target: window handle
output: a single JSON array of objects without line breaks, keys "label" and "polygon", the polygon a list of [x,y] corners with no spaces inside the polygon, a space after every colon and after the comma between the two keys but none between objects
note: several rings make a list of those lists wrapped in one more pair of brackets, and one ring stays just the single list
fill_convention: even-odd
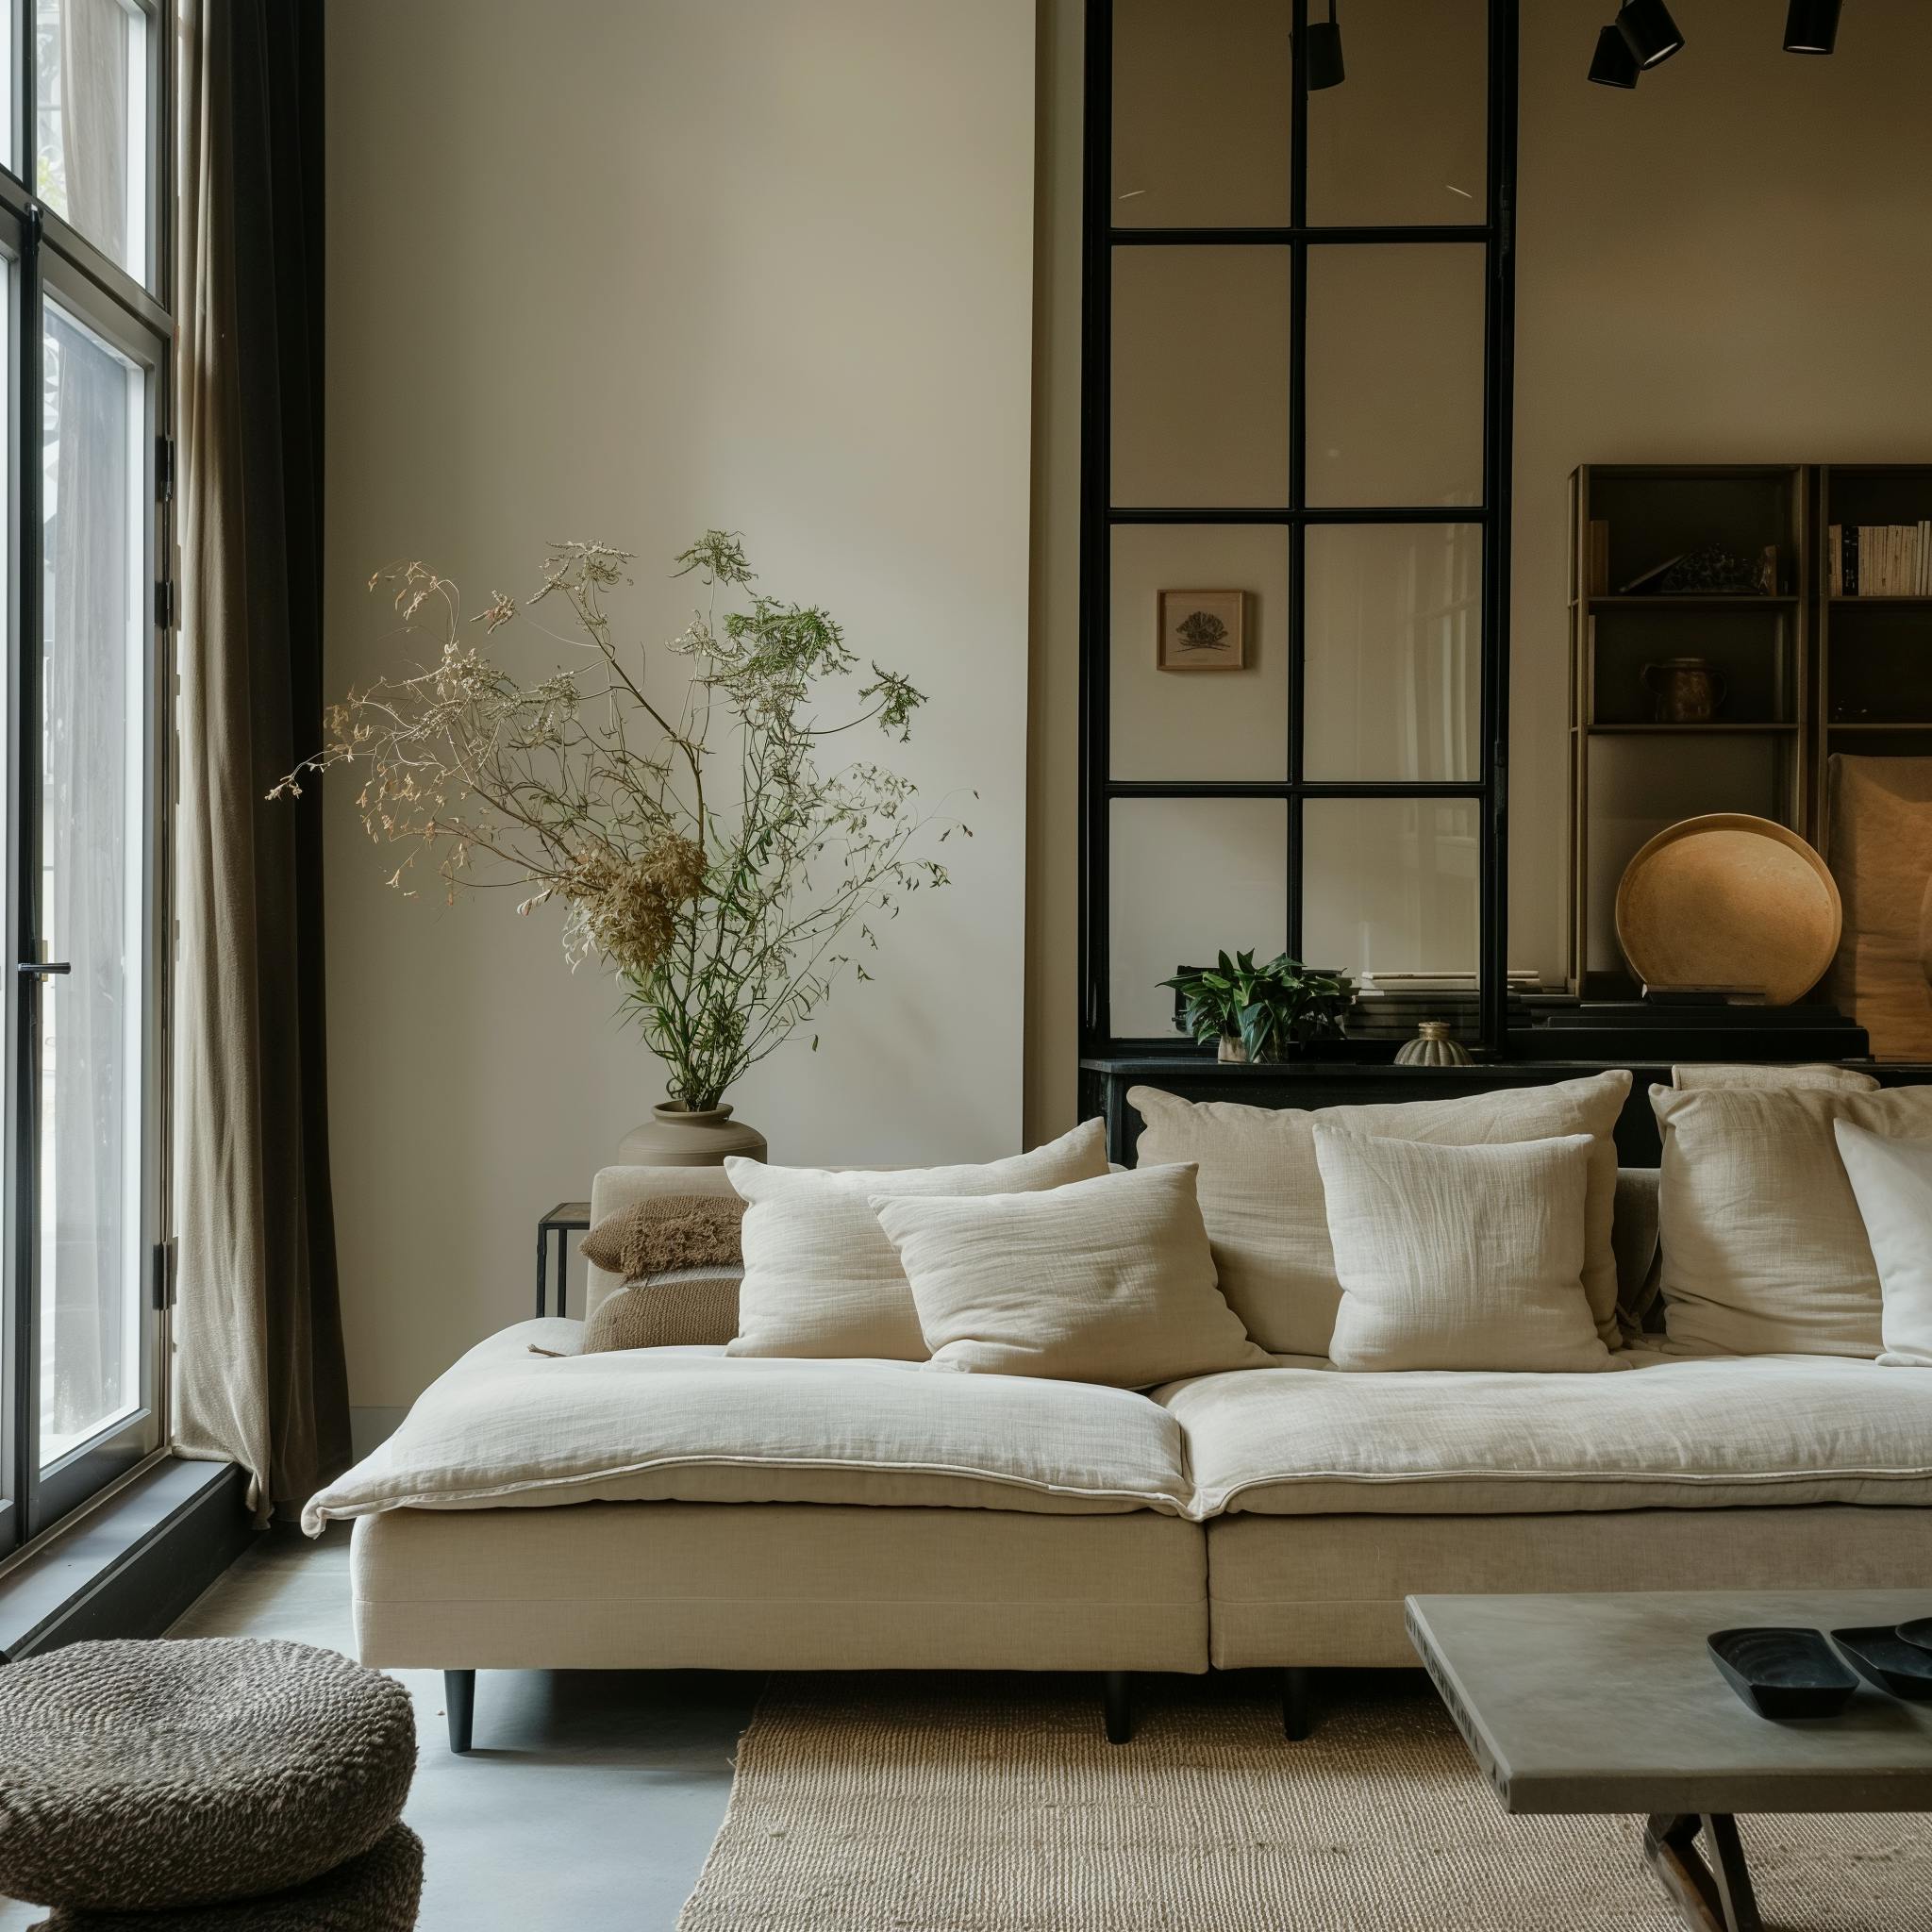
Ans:
[{"label": "window handle", "polygon": [[43,976],[51,974],[66,974],[72,972],[71,962],[31,961],[17,962],[16,970],[18,974]]}]

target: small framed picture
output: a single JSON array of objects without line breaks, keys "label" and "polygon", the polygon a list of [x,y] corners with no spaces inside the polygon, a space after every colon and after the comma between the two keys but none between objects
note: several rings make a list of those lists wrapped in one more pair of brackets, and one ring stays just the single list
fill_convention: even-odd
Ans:
[{"label": "small framed picture", "polygon": [[1245,667],[1244,626],[1245,593],[1239,590],[1161,590],[1158,599],[1158,668],[1172,672],[1235,671]]}]

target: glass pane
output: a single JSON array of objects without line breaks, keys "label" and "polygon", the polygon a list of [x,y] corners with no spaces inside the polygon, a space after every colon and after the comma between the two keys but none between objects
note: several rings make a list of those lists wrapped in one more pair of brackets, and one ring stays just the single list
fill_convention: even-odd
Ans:
[{"label": "glass pane", "polygon": [[1307,479],[1310,504],[1363,507],[1480,503],[1483,478],[1485,251],[1479,244],[1326,245],[1308,251]]},{"label": "glass pane", "polygon": [[1124,1038],[1171,1037],[1174,1030],[1174,993],[1158,983],[1184,967],[1210,963],[1220,951],[1252,950],[1260,958],[1274,957],[1286,943],[1287,816],[1284,802],[1266,799],[1119,799],[1111,806],[1109,989],[1111,1031]]},{"label": "glass pane", "polygon": [[[1282,780],[1288,770],[1288,535],[1279,527],[1231,525],[1118,525],[1111,532],[1110,671],[1110,774],[1124,778]],[[1159,637],[1162,592],[1168,592],[1169,622],[1185,621],[1174,592],[1207,589],[1237,592],[1241,617],[1238,670],[1162,668]]]},{"label": "glass pane", "polygon": [[1126,245],[1113,249],[1111,491],[1115,506],[1278,506],[1287,501],[1290,325],[1290,251],[1270,247],[1182,247]]},{"label": "glass pane", "polygon": [[1308,103],[1308,220],[1315,225],[1478,224],[1486,220],[1487,0],[1350,0],[1341,24],[1346,78],[1342,85],[1311,92]]},{"label": "glass pane", "polygon": [[1474,974],[1479,962],[1479,807],[1476,802],[1372,798],[1308,800],[1304,808],[1304,956],[1311,964],[1357,974]]},{"label": "glass pane", "polygon": [[145,280],[147,260],[147,39],[145,15],[119,0],[34,0],[37,103],[36,187],[47,205],[138,278]]},{"label": "glass pane", "polygon": [[1310,778],[1463,782],[1477,777],[1481,690],[1482,529],[1469,525],[1312,525],[1307,534],[1306,772]]},{"label": "glass pane", "polygon": [[1115,0],[1113,33],[1113,224],[1120,226],[1275,226],[1289,224],[1290,208],[1291,62],[1291,8],[1280,0]]},{"label": "glass pane", "polygon": [[40,1452],[43,1466],[142,1403],[142,1043],[145,984],[142,941],[144,766],[144,401],[142,373],[82,325],[50,308],[45,337],[42,447],[44,514],[40,926],[51,958],[70,968],[40,981],[41,1122],[40,1134],[42,1401]]}]

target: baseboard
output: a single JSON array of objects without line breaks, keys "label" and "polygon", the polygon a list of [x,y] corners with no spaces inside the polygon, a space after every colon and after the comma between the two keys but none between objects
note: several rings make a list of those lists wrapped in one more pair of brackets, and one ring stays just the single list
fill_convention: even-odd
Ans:
[{"label": "baseboard", "polygon": [[408,1412],[408,1407],[366,1407],[350,1408],[351,1445],[353,1457],[358,1462],[376,1448],[395,1431]]},{"label": "baseboard", "polygon": [[37,1556],[29,1556],[0,1583],[0,1656],[16,1660],[84,1639],[158,1638],[250,1543],[258,1532],[246,1506],[247,1474],[234,1464],[169,1460],[159,1463]]}]

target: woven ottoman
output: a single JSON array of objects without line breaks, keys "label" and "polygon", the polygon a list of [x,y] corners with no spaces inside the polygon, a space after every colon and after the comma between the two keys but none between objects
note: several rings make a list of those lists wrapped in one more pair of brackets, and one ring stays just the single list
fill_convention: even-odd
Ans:
[{"label": "woven ottoman", "polygon": [[58,1908],[31,1932],[410,1932],[417,1924],[424,1868],[423,1843],[408,1827],[398,1823],[367,1852],[306,1885],[263,1896],[162,1911],[101,1911]]},{"label": "woven ottoman", "polygon": [[409,1697],[400,1685],[333,1652],[282,1641],[227,1640],[82,1642],[0,1670],[0,1893],[69,1910],[148,1912],[288,1891],[370,1852],[398,1822],[415,1766],[415,1730]]}]

